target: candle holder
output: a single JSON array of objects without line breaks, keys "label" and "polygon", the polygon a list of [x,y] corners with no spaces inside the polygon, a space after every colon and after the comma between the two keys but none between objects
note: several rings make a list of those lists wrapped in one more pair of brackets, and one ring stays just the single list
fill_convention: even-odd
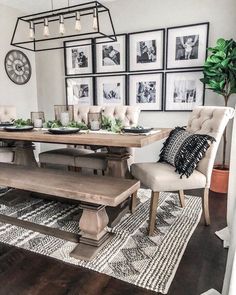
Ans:
[{"label": "candle holder", "polygon": [[64,127],[68,126],[70,121],[69,112],[62,112],[60,115],[60,121],[63,127],[64,125]]},{"label": "candle holder", "polygon": [[89,129],[95,131],[97,131],[101,129],[102,117],[101,113],[100,112],[98,113],[88,113],[88,121]]},{"label": "candle holder", "polygon": [[33,124],[35,128],[41,128],[43,127],[43,123],[45,123],[45,119],[44,112],[31,112],[31,121]]}]

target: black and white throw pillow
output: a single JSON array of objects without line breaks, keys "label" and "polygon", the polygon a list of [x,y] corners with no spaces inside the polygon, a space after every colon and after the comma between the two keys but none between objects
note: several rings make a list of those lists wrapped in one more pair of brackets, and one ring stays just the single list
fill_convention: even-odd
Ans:
[{"label": "black and white throw pillow", "polygon": [[204,157],[206,152],[210,145],[215,139],[211,136],[203,134],[194,134],[186,131],[184,127],[177,127],[172,130],[169,136],[164,143],[161,151],[160,156],[159,162],[164,162],[168,163],[176,168],[176,172],[179,173],[181,178],[185,174],[188,178],[197,166],[200,160]]}]

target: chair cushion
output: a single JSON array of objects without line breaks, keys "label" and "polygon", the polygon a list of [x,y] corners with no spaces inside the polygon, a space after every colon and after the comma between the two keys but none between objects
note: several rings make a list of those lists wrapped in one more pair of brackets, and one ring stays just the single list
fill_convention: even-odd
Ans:
[{"label": "chair cushion", "polygon": [[93,154],[94,152],[90,150],[85,149],[67,148],[61,148],[63,149],[59,149],[47,151],[39,154],[39,159],[40,163],[45,163],[58,165],[75,166],[75,157],[77,157],[89,154]]},{"label": "chair cushion", "polygon": [[75,166],[77,167],[90,169],[99,170],[106,170],[107,166],[107,162],[106,158],[107,154],[105,153],[100,152],[96,153],[85,155],[78,157],[75,158]]},{"label": "chair cushion", "polygon": [[175,191],[185,189],[191,189],[204,188],[206,184],[206,179],[205,175],[198,171],[194,170],[190,177],[183,176],[182,179],[179,176],[175,171],[174,167],[166,163],[141,163],[139,164],[133,164],[131,167],[131,173],[136,179],[140,180],[143,185],[149,188],[153,191],[157,192],[166,191]]},{"label": "chair cushion", "polygon": [[204,157],[206,152],[210,145],[215,140],[213,137],[206,134],[195,134],[187,131],[182,127],[177,127],[173,130],[172,130],[169,136],[165,142],[161,151],[159,162],[164,162],[168,163],[176,168],[176,172],[180,174],[181,176],[186,175],[188,178],[193,172],[200,160]]}]

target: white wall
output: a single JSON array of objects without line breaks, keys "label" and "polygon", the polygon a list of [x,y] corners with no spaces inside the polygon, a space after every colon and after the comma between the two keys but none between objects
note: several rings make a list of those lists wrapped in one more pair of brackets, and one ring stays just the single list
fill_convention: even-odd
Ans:
[{"label": "white wall", "polygon": [[[220,37],[229,38],[236,38],[235,22],[236,8],[236,0],[181,0],[177,1],[169,0],[148,0],[144,1],[138,0],[120,0],[106,4],[111,10],[114,23],[117,33],[126,33],[144,30],[197,23],[210,21],[210,31],[209,46],[214,45],[215,41]],[[36,55],[39,109],[45,111],[48,118],[53,118],[53,104],[65,104],[64,64],[63,51],[48,52],[40,53]],[[156,127],[170,127],[186,125],[187,119],[190,113],[172,112],[174,113],[160,112],[142,112],[140,120],[140,124]],[[161,143],[157,143],[136,151],[136,161],[151,161],[157,159],[161,145]],[[217,95],[207,90],[206,95],[206,105],[223,105],[223,99]],[[236,101],[234,96],[229,103],[233,106]]]},{"label": "white wall", "polygon": [[17,109],[17,114],[18,118],[30,118],[30,111],[37,111],[38,108],[37,103],[37,90],[36,77],[35,54],[27,51],[24,51],[28,57],[31,63],[32,69],[32,76],[30,80],[27,84],[23,85],[17,85],[10,80],[5,72],[4,61],[7,52],[15,48],[10,45],[11,39],[14,29],[15,24],[18,16],[22,14],[20,11],[13,9],[3,5],[0,5],[0,26],[1,30],[0,43],[0,105],[15,105]]}]

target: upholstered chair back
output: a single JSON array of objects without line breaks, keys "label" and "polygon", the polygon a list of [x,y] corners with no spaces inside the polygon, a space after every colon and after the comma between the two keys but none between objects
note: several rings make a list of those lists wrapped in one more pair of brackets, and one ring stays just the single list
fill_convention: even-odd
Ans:
[{"label": "upholstered chair back", "polygon": [[12,119],[16,119],[16,107],[14,106],[8,106],[0,105],[0,122],[8,122],[12,120]]},{"label": "upholstered chair back", "polygon": [[78,122],[82,122],[86,124],[88,124],[88,114],[90,113],[94,113],[101,112],[102,110],[101,106],[88,106],[78,105],[74,105],[74,120]]},{"label": "upholstered chair back", "polygon": [[140,113],[140,109],[138,107],[130,106],[99,106],[89,106],[75,105],[74,108],[74,117],[75,121],[82,122],[86,124],[88,123],[88,113],[92,113],[101,112],[105,116],[113,118],[120,119],[125,127],[138,125],[138,122]]},{"label": "upholstered chair back", "polygon": [[140,109],[138,107],[132,106],[105,106],[103,110],[103,115],[109,117],[113,118],[120,119],[125,127],[136,126],[138,123],[140,113]]},{"label": "upholstered chair back", "polygon": [[207,106],[203,107],[196,107],[191,114],[187,127],[187,131],[199,134],[207,134],[214,137],[216,141],[215,141],[207,151],[205,157],[200,161],[198,165],[197,170],[206,175],[207,181],[207,187],[211,186],[210,185],[212,171],[217,151],[220,141],[226,126],[229,120],[233,118],[234,114],[234,108],[225,107]]}]

